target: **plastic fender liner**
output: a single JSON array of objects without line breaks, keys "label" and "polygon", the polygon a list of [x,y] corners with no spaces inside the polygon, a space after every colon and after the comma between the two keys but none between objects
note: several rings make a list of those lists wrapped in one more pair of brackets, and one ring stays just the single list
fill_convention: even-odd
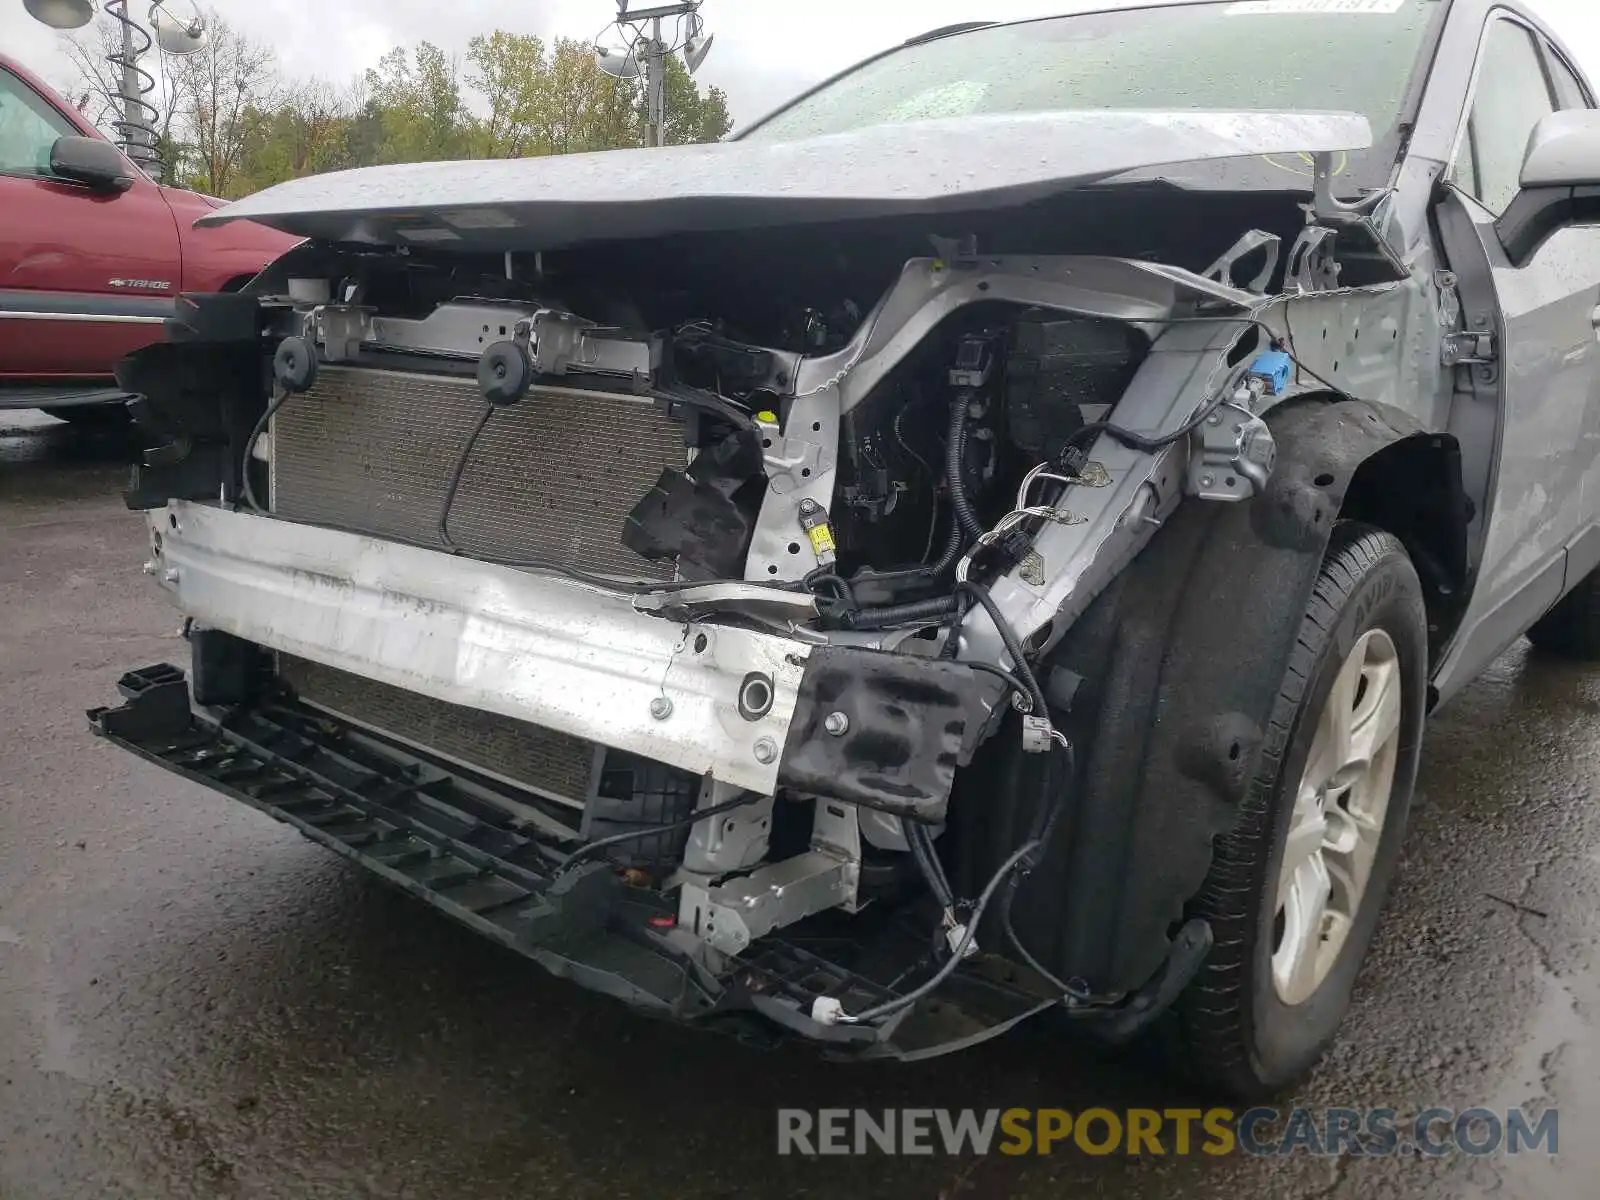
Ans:
[{"label": "plastic fender liner", "polygon": [[1229,829],[1262,750],[1263,732],[1347,488],[1360,465],[1379,450],[1420,431],[1411,419],[1383,405],[1321,397],[1293,401],[1267,414],[1280,450],[1266,493],[1242,504],[1188,501],[1068,632],[1043,666],[1052,700],[1054,719],[1079,748],[1077,779],[1064,778],[1063,755],[1029,756],[1005,732],[993,739],[959,780],[950,818],[959,831],[968,888],[1029,834],[1041,805],[1059,788],[1070,788],[1065,814],[1038,866],[1022,883],[1012,912],[1019,937],[1062,977],[1084,979],[1097,994],[1132,992],[1150,979],[1166,960],[1186,907],[1209,871],[1212,839]]},{"label": "plastic fender liner", "polygon": [[129,406],[147,447],[133,467],[124,500],[129,509],[150,510],[175,499],[212,499],[235,483],[245,437],[266,399],[259,350],[251,343],[220,342],[180,345],[170,342],[156,343],[120,360],[115,371],[119,385],[137,397]]},{"label": "plastic fender liner", "polygon": [[854,648],[821,646],[813,650],[807,661],[778,774],[778,785],[804,793],[821,795],[923,821],[943,821],[958,766],[968,764],[1006,687],[1000,680],[956,661]]}]

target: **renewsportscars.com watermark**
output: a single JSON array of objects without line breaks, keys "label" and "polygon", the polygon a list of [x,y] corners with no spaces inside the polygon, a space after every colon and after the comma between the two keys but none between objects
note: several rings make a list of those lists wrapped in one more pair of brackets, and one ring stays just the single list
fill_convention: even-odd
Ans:
[{"label": "renewsportscars.com watermark", "polygon": [[779,1155],[1041,1155],[1063,1152],[1108,1155],[1394,1156],[1559,1154],[1559,1112],[1555,1107],[1542,1110],[1432,1107],[1407,1117],[1389,1108],[1253,1108],[1242,1111],[1225,1108],[1114,1109],[1095,1107],[1077,1111],[1062,1109],[778,1109],[777,1146]]}]

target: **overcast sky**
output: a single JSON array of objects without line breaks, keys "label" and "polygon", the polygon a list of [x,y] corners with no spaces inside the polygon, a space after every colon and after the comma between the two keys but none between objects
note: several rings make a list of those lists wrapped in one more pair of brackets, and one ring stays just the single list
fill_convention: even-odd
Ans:
[{"label": "overcast sky", "polygon": [[[806,84],[915,33],[963,19],[997,19],[1108,6],[1103,0],[707,0],[701,12],[717,41],[699,76],[726,90],[737,123],[748,123]],[[279,46],[285,73],[345,80],[372,65],[391,47],[428,40],[459,53],[472,35],[496,28],[545,36],[593,37],[615,13],[615,0],[213,0],[212,5],[239,28]],[[57,83],[74,77],[51,31],[31,20],[19,0],[0,0],[0,48]],[[1530,0],[1573,49],[1593,79],[1600,81],[1600,0]],[[129,9],[142,14],[149,0],[131,0]],[[653,0],[631,0],[633,9],[645,8]],[[171,0],[181,13],[189,0]]]}]

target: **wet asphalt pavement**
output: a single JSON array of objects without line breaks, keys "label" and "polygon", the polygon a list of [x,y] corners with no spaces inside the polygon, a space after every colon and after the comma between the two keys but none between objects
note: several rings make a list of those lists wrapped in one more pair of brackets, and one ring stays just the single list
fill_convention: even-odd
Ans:
[{"label": "wet asphalt pavement", "polygon": [[1343,1158],[1088,1157],[1071,1148],[1046,1158],[779,1159],[774,1152],[777,1107],[1168,1107],[1205,1103],[1141,1066],[1031,1028],[969,1053],[917,1066],[828,1065],[799,1050],[764,1052],[647,1021],[555,981],[265,818],[92,739],[82,710],[111,701],[124,668],[185,659],[176,617],[142,575],[143,529],[120,503],[123,448],[35,415],[0,414],[0,809],[0,1198],[113,1197],[965,1197],[1594,1196],[1600,1160],[1600,673],[1512,651],[1434,722],[1400,880],[1341,1043],[1295,1099],[1309,1104],[1398,1108],[1559,1105],[1560,1155]]}]

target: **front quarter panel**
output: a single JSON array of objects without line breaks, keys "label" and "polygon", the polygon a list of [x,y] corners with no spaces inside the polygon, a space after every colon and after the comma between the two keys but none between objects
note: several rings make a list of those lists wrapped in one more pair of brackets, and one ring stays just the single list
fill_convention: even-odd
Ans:
[{"label": "front quarter panel", "polygon": [[196,226],[197,220],[218,210],[215,205],[197,194],[176,189],[162,189],[177,224],[182,255],[182,291],[213,292],[225,290],[237,281],[253,278],[263,269],[300,243],[300,239],[250,222],[240,221],[218,226]]}]

